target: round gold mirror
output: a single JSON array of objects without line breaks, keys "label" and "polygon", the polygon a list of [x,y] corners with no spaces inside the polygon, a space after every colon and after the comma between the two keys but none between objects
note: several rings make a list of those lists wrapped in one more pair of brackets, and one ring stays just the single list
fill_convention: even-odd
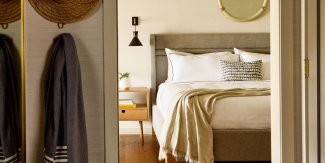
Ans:
[{"label": "round gold mirror", "polygon": [[225,15],[234,20],[239,21],[250,21],[255,19],[261,15],[267,8],[267,4],[268,0],[218,0],[219,4],[219,6],[224,15]]}]

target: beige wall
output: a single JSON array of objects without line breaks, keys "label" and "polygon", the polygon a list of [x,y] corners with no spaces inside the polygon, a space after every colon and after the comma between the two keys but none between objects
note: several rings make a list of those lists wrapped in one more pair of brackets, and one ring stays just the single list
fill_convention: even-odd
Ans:
[{"label": "beige wall", "polygon": [[[217,0],[206,0],[202,1],[196,0],[164,0],[160,1],[154,0],[118,0],[118,19],[119,67],[119,72],[130,72],[131,84],[135,86],[150,86],[150,72],[151,74],[149,36],[150,34],[165,33],[223,33],[227,32],[234,33],[247,33],[270,32],[270,21],[269,8],[263,16],[254,21],[248,22],[236,22],[229,19],[222,14],[219,8]],[[134,28],[131,24],[131,16],[139,16],[139,25],[137,28],[139,32],[139,38],[144,46],[142,47],[129,47],[128,45],[132,38],[132,32]],[[120,122],[120,128],[122,133],[133,133],[137,131],[138,124],[130,122]],[[150,132],[150,124],[146,123],[145,126],[145,132]]]},{"label": "beige wall", "polygon": [[7,29],[2,29],[4,28],[0,27],[0,32],[1,34],[5,34],[9,36],[13,39],[15,45],[20,52],[21,42],[21,34],[20,30],[21,32],[20,20],[16,21],[12,23],[9,23],[9,25]]},{"label": "beige wall", "polygon": [[27,162],[34,163],[42,162],[43,151],[44,113],[42,90],[42,79],[48,51],[53,41],[54,37],[61,33],[67,32],[72,34],[75,40],[81,65],[84,100],[88,138],[89,158],[90,163],[104,163],[104,114],[103,59],[103,47],[102,6],[97,10],[95,14],[80,22],[66,25],[63,29],[58,29],[56,24],[46,20],[37,14],[26,0],[26,39],[27,84],[27,93],[26,91],[27,103],[26,114],[27,131],[26,135],[27,139]]}]

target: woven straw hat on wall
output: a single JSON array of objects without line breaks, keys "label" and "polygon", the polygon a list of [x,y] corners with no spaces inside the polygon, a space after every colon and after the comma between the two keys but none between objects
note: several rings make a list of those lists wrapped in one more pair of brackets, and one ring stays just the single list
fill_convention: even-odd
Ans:
[{"label": "woven straw hat on wall", "polygon": [[32,6],[41,16],[50,21],[53,22],[60,24],[66,24],[76,22],[81,20],[92,13],[97,7],[99,0],[29,0],[29,1]]},{"label": "woven straw hat on wall", "polygon": [[19,20],[21,16],[21,7],[20,0],[0,0],[0,24],[5,24],[13,22]]}]

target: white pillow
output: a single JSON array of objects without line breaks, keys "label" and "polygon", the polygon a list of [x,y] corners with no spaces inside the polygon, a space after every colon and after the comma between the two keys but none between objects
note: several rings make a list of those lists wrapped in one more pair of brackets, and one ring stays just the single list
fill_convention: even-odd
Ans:
[{"label": "white pillow", "polygon": [[251,52],[244,51],[236,48],[234,48],[234,50],[235,54],[239,54],[242,61],[245,62],[250,62],[260,60],[262,60],[262,72],[263,80],[270,80],[270,75],[271,71],[270,66],[270,54],[255,53]]},{"label": "white pillow", "polygon": [[183,56],[190,55],[194,55],[190,53],[181,52],[166,48],[165,47],[165,51],[167,55],[168,63],[168,74],[166,82],[172,81],[172,77],[173,75],[171,63],[169,57],[171,55],[179,55]]},{"label": "white pillow", "polygon": [[225,60],[231,62],[239,62],[239,55],[235,55],[230,52],[219,52],[196,55],[188,53],[181,52],[180,51],[181,55],[173,53],[166,49],[167,56],[170,63],[169,68],[170,81],[177,82],[203,81],[222,81],[221,69],[220,60]]}]

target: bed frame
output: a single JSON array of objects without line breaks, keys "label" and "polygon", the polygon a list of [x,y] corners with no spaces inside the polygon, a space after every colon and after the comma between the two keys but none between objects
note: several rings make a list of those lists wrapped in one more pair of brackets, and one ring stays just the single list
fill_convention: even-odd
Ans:
[{"label": "bed frame", "polygon": [[[269,53],[270,51],[270,37],[269,33],[221,33],[219,34],[152,34],[150,39],[152,67],[151,81],[152,95],[152,101],[157,101],[156,100],[157,86],[167,79],[167,57],[165,52],[165,48],[170,48],[175,50],[197,54],[221,51],[233,51],[234,47],[245,50],[254,52]],[[271,134],[270,129],[266,129],[258,130],[251,129],[247,130],[213,130],[214,152],[215,161],[271,161]],[[160,114],[154,102],[152,109],[152,119],[153,129],[159,142],[159,138],[161,126],[164,120]],[[173,162],[174,158],[169,154],[166,162]]]}]

